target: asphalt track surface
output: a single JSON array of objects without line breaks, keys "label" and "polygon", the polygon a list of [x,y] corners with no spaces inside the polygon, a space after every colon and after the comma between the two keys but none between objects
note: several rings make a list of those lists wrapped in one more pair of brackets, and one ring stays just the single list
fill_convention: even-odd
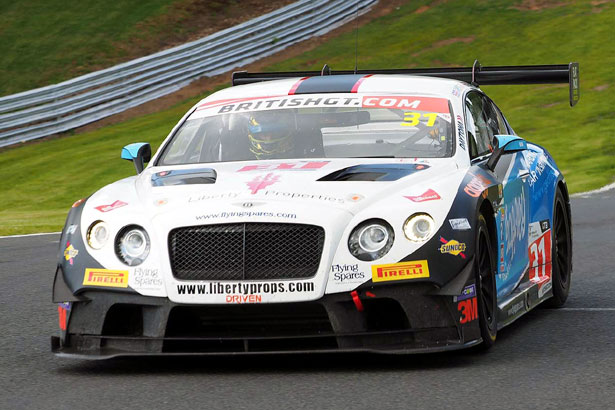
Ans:
[{"label": "asphalt track surface", "polygon": [[536,309],[499,333],[495,347],[486,353],[460,352],[403,357],[361,354],[270,356],[243,358],[173,358],[121,359],[99,362],[60,359],[50,353],[49,337],[57,330],[57,307],[50,302],[58,235],[0,239],[0,409],[158,409],[162,408],[185,409],[213,408],[298,409],[470,408],[509,409],[600,409],[615,408],[615,276],[614,272],[615,190],[573,200],[574,269],[571,293],[565,309]]}]

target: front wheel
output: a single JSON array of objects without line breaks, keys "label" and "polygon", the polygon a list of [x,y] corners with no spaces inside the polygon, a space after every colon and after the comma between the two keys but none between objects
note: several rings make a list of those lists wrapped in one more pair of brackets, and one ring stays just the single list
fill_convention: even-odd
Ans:
[{"label": "front wheel", "polygon": [[479,325],[483,342],[481,346],[485,350],[491,347],[495,343],[497,332],[497,296],[495,276],[495,261],[493,248],[489,236],[486,221],[483,215],[479,215],[476,240],[475,267],[475,274]]}]

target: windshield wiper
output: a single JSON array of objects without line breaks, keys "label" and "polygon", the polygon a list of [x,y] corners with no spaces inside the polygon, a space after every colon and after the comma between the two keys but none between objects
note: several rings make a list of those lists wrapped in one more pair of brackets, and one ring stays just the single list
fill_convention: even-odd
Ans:
[{"label": "windshield wiper", "polygon": [[365,156],[347,157],[348,158],[397,158],[393,155],[384,155],[380,156]]}]

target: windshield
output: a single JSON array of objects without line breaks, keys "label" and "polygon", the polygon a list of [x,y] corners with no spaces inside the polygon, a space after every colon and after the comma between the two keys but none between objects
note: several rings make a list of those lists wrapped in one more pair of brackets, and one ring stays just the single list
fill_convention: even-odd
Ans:
[{"label": "windshield", "polygon": [[213,162],[268,159],[384,157],[389,158],[431,158],[451,156],[453,151],[453,134],[449,101],[443,98],[402,95],[388,96],[375,96],[352,94],[305,95],[214,101],[199,106],[175,133],[160,157],[157,165],[171,165]]}]

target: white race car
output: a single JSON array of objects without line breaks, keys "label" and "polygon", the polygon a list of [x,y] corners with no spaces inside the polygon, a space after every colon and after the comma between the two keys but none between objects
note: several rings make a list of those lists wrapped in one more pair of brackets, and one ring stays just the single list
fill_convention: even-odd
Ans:
[{"label": "white race car", "polygon": [[557,307],[566,301],[571,277],[571,227],[567,188],[562,175],[547,151],[518,137],[497,107],[476,85],[551,82],[570,82],[571,105],[578,100],[578,64],[555,66],[390,70],[371,72],[274,73],[234,73],[235,86],[215,93],[199,102],[181,119],[152,159],[149,143],[126,145],[121,156],[134,162],[138,175],[122,179],[73,204],[62,234],[52,300],[59,303],[60,337],[52,337],[52,350],[60,355],[84,358],[107,358],[122,355],[198,354],[322,351],[424,352],[493,344],[497,331],[545,300]]}]

